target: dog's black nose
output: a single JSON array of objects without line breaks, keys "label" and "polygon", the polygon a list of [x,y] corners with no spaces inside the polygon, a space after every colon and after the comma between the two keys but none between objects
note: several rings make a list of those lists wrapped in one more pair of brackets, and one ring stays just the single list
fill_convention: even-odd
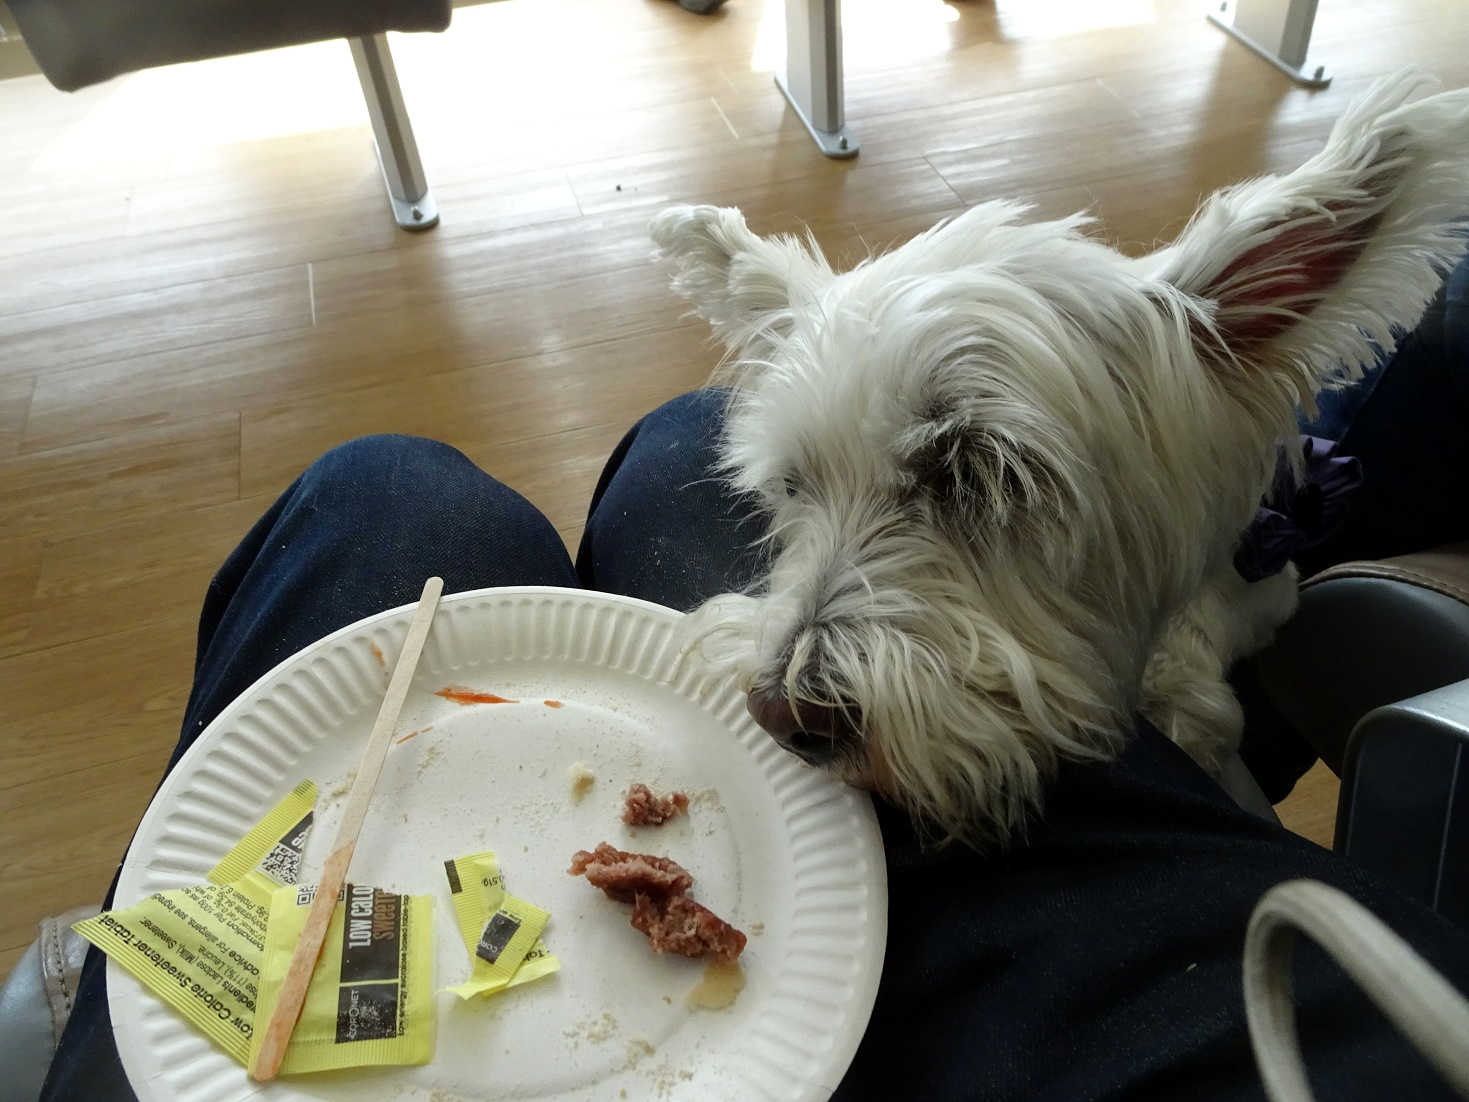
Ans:
[{"label": "dog's black nose", "polygon": [[812,765],[826,765],[835,760],[843,743],[856,735],[850,709],[800,702],[794,709],[784,694],[778,691],[755,689],[747,695],[747,709],[752,718],[779,744]]}]

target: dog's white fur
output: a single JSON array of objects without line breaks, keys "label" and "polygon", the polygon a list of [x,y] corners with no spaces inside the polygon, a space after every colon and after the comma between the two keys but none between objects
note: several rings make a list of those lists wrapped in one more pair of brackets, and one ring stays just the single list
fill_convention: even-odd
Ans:
[{"label": "dog's white fur", "polygon": [[735,209],[676,207],[658,215],[652,232],[680,291],[732,352],[723,379],[734,386],[721,451],[733,487],[760,497],[770,514],[770,573],[752,593],[715,598],[694,617],[705,659],[752,687],[843,710],[861,734],[830,765],[844,776],[876,783],[941,832],[980,845],[1008,840],[1040,806],[1043,785],[1062,759],[1102,759],[1118,754],[1139,708],[1211,770],[1238,746],[1240,710],[1223,678],[1234,658],[1261,645],[1294,607],[1293,573],[1248,587],[1233,570],[1232,554],[1274,474],[1278,443],[1295,434],[1295,411],[1323,388],[1355,376],[1418,319],[1449,265],[1465,251],[1462,220],[1469,212],[1469,90],[1423,98],[1425,78],[1408,74],[1381,82],[1344,114],[1321,152],[1289,176],[1260,178],[1213,195],[1171,247],[1131,260],[1083,234],[1086,217],[1026,224],[1021,206],[988,202],[847,273],[834,273],[813,242],[754,236]]}]

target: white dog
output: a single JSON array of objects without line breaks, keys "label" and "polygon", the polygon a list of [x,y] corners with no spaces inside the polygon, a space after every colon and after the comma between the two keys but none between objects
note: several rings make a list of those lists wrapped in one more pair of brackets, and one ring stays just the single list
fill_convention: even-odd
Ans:
[{"label": "white dog", "polygon": [[723,379],[734,387],[721,452],[733,487],[760,496],[770,516],[770,573],[751,594],[717,597],[696,614],[704,658],[743,680],[752,714],[783,746],[855,782],[879,787],[944,834],[978,844],[1004,842],[1039,808],[1043,784],[1062,758],[1101,759],[1118,754],[1140,710],[1212,771],[1238,746],[1240,711],[1223,677],[1234,658],[1262,645],[1294,608],[1294,573],[1249,586],[1233,571],[1232,554],[1274,475],[1278,443],[1295,436],[1295,410],[1343,374],[1354,375],[1418,319],[1449,265],[1463,255],[1469,200],[1469,90],[1417,99],[1425,80],[1408,75],[1381,82],[1345,113],[1320,153],[1291,175],[1258,179],[1213,195],[1170,248],[1132,260],[1083,235],[1084,217],[1026,225],[1021,206],[988,202],[849,272],[834,273],[813,243],[752,235],[738,211],[705,206],[667,209],[652,230],[680,291],[731,351]]}]

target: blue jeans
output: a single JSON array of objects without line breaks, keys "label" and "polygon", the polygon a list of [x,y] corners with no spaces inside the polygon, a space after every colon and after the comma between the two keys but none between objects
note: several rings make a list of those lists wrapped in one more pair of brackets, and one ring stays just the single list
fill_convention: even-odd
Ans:
[{"label": "blue jeans", "polygon": [[[1332,854],[1241,812],[1192,762],[1156,731],[1142,723],[1131,747],[1115,764],[1067,764],[1049,791],[1047,815],[1023,846],[988,858],[960,846],[925,850],[904,815],[880,804],[890,891],[888,957],[870,1026],[838,1099],[1081,1099],[1155,1096],[1245,1099],[1261,1098],[1247,1040],[1240,986],[1240,950],[1249,911],[1268,886],[1296,876],[1338,884],[1373,909],[1461,987],[1469,984],[1469,937]],[[374,436],[336,448],[312,465],[256,525],[211,583],[201,618],[195,683],[174,760],[233,698],[278,662],[337,627],[417,596],[423,577],[437,572],[450,591],[509,584],[575,585],[638,596],[682,609],[745,582],[759,569],[760,516],[708,475],[723,403],[706,390],[676,399],[641,420],[612,455],[595,495],[575,565],[551,526],[529,503],[445,445],[408,437]],[[1436,1078],[1323,958],[1307,948],[1298,953],[1296,985],[1306,1049],[1321,1098],[1444,1097]],[[93,950],[42,1098],[70,1100],[132,1098],[118,1061],[107,1009],[103,957]]]}]

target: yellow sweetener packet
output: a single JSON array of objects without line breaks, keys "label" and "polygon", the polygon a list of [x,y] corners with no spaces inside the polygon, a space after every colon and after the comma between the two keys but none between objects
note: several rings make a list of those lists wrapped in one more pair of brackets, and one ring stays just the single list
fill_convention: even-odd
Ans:
[{"label": "yellow sweetener packet", "polygon": [[295,885],[298,881],[305,846],[313,825],[317,788],[311,780],[304,780],[243,837],[208,875],[208,880],[215,884],[234,884],[264,907],[268,909],[273,892],[282,886]]},{"label": "yellow sweetener packet", "polygon": [[265,937],[267,912],[246,895],[228,886],[206,884],[154,894],[129,909],[110,911],[76,924],[73,928],[241,1064],[246,1064],[256,1009],[259,965]]},{"label": "yellow sweetener packet", "polygon": [[[283,1075],[361,1066],[426,1064],[434,1057],[436,1017],[433,999],[433,953],[432,897],[406,896],[351,883],[345,886],[327,930],[298,1021],[280,1069]],[[272,896],[260,977],[257,1021],[270,1020],[315,893],[312,887],[280,888]],[[253,1037],[248,1058],[253,1060],[261,1044]]]},{"label": "yellow sweetener packet", "polygon": [[[258,891],[261,882],[293,881],[316,795],[315,785],[306,780],[277,804],[209,875],[213,882],[155,894],[128,908],[106,912],[76,924],[73,928],[241,1064],[246,1064],[258,999],[257,984],[267,929],[269,894]],[[236,886],[220,880],[237,868],[258,877],[258,881]],[[297,856],[292,862],[277,852],[294,848]]]},{"label": "yellow sweetener packet", "polygon": [[537,942],[549,916],[544,910],[506,893],[498,907],[486,923],[475,944],[471,978],[465,982],[446,989],[462,999],[495,992],[507,988],[526,957]]},{"label": "yellow sweetener packet", "polygon": [[540,936],[550,916],[546,911],[507,893],[494,853],[486,851],[444,862],[459,931],[473,966],[469,980],[447,989],[462,999],[485,995],[534,981],[559,970],[559,960],[549,952]]}]

